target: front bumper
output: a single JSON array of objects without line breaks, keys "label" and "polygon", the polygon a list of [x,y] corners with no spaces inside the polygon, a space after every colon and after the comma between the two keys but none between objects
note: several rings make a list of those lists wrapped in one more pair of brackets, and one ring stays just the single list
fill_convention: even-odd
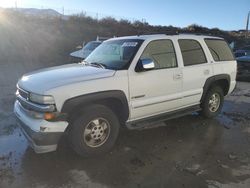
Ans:
[{"label": "front bumper", "polygon": [[27,115],[18,101],[15,102],[14,111],[16,116],[18,121],[17,121],[24,135],[27,139],[28,140],[30,145],[34,150],[37,153],[43,153],[55,151],[57,149],[57,145],[67,126],[68,126],[68,122],[63,121],[57,122],[49,122],[45,120],[39,119],[35,119]]}]

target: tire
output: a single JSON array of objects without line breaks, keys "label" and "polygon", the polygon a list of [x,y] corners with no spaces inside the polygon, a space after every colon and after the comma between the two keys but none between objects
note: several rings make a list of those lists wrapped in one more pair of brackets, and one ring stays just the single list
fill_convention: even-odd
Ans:
[{"label": "tire", "polygon": [[111,150],[115,143],[119,133],[119,129],[120,125],[117,117],[112,110],[107,107],[103,105],[91,105],[83,110],[73,121],[69,136],[73,150],[80,155],[84,157],[96,156],[96,155],[107,152]]},{"label": "tire", "polygon": [[[220,113],[223,106],[224,98],[224,94],[222,88],[218,86],[215,86],[210,88],[205,96],[204,100],[202,102],[201,106],[202,110],[201,112],[204,117],[209,118],[213,118],[219,114]],[[219,101],[213,99],[218,98]],[[216,101],[218,102],[213,102]]]}]

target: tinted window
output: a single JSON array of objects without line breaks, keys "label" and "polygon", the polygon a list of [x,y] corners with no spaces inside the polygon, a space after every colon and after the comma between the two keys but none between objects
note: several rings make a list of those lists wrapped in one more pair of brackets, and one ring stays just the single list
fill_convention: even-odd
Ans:
[{"label": "tinted window", "polygon": [[153,60],[155,64],[155,69],[169,68],[176,67],[177,65],[176,57],[174,48],[173,44],[171,40],[156,40],[158,41],[153,41],[148,44],[143,53],[141,57],[141,59],[145,59],[149,58]]},{"label": "tinted window", "polygon": [[186,66],[198,64],[207,63],[206,58],[202,48],[198,41],[187,39],[182,39],[178,41],[182,54],[184,66]]},{"label": "tinted window", "polygon": [[234,60],[234,57],[228,45],[224,40],[212,39],[205,39],[205,41],[209,49],[211,54],[212,54],[214,61],[227,61]]}]

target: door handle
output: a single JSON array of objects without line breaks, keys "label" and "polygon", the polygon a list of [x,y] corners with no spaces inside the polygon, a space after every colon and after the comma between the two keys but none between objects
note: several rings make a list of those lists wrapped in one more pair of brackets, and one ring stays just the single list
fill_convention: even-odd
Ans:
[{"label": "door handle", "polygon": [[181,74],[183,73],[179,73],[174,75],[174,79],[181,79],[183,75]]}]

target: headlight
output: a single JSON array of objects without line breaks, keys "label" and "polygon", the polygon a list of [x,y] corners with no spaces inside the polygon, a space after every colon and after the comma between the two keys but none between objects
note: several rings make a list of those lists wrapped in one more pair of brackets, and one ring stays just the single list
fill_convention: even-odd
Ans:
[{"label": "headlight", "polygon": [[43,113],[33,111],[29,111],[28,114],[32,117],[36,119],[43,119],[44,115]]},{"label": "headlight", "polygon": [[29,98],[29,100],[35,103],[42,104],[55,104],[55,102],[53,96],[40,95],[32,93],[30,93]]}]

